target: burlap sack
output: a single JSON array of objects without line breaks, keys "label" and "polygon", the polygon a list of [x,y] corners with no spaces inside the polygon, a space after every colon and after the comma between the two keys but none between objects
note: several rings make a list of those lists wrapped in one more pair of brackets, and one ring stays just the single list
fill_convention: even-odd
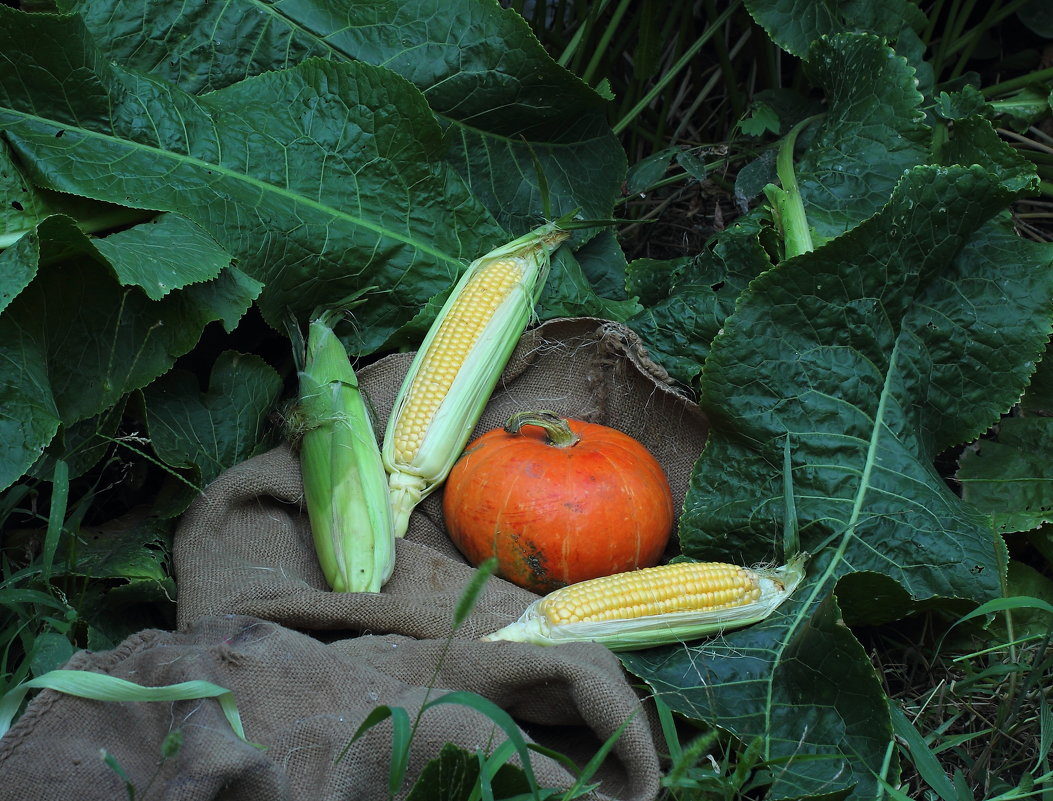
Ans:
[{"label": "burlap sack", "polygon": [[[174,550],[180,632],[143,632],[107,654],[78,654],[70,666],[107,672],[152,685],[197,678],[234,690],[249,739],[267,747],[263,752],[237,741],[213,700],[170,704],[103,704],[42,692],[0,745],[0,799],[28,797],[11,789],[48,768],[49,785],[31,798],[120,798],[123,784],[97,756],[100,747],[114,754],[135,785],[148,785],[158,799],[384,799],[392,746],[389,722],[374,729],[332,764],[361,722],[379,705],[405,708],[412,717],[426,699],[465,689],[494,701],[514,717],[526,737],[585,763],[608,736],[630,721],[597,777],[602,783],[594,797],[644,801],[657,795],[660,772],[652,720],[613,654],[600,645],[535,646],[480,642],[477,638],[514,620],[536,596],[500,579],[490,578],[464,625],[452,632],[453,611],[473,573],[443,532],[440,493],[426,500],[415,513],[406,539],[398,543],[395,574],[379,595],[328,592],[315,556],[305,512],[298,463],[284,446],[233,468],[208,487],[180,522]],[[524,335],[475,433],[499,426],[511,411],[538,407],[619,428],[644,443],[667,470],[678,508],[686,491],[690,470],[702,447],[707,427],[698,407],[673,390],[628,329],[603,320],[554,320]],[[402,796],[445,742],[490,752],[506,738],[488,719],[468,707],[450,704],[427,710],[413,740]],[[384,358],[358,372],[382,429],[412,353]],[[536,754],[530,762],[542,786],[570,787],[575,777],[556,761]],[[160,741],[174,727],[184,731],[180,754],[158,767]]]}]

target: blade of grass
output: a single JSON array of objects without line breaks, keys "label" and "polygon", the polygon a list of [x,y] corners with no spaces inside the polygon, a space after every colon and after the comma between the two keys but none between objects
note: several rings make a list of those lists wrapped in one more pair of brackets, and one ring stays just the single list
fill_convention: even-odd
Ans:
[{"label": "blade of grass", "polygon": [[[570,43],[561,55],[558,61],[560,65],[580,74],[580,62],[583,57],[583,51],[579,49],[583,40],[592,33],[594,25],[609,4],[609,0],[602,0],[598,3],[591,3],[583,5],[575,4],[575,8],[583,8],[585,13],[584,19],[580,21]],[[535,32],[539,29],[535,27]]]},{"label": "blade of grass", "polygon": [[740,1],[736,0],[725,9],[717,19],[713,21],[703,33],[681,56],[669,70],[663,74],[633,108],[614,124],[613,130],[616,135],[625,130],[635,119],[652,101],[691,61],[703,46],[720,30],[723,25],[740,6]]},{"label": "blade of grass", "polygon": [[662,700],[660,696],[655,695],[653,699],[662,732],[668,751],[671,762],[676,763],[680,761],[683,751],[675,727],[675,720],[668,704]]},{"label": "blade of grass", "polygon": [[1053,716],[1049,704],[1045,698],[1040,699],[1038,717],[1039,723],[1039,744],[1036,762],[1036,767],[1048,764],[1053,743]]},{"label": "blade of grass", "polygon": [[[479,766],[479,780],[476,787],[473,791],[473,797],[478,790],[478,795],[481,801],[494,801],[494,795],[491,780],[492,776],[487,774],[487,768],[491,761],[490,759],[486,759],[481,751],[477,751],[476,756]],[[515,749],[512,749],[507,752],[507,756],[502,755],[506,760]]]},{"label": "blade of grass", "polygon": [[134,785],[126,772],[113,754],[104,749],[100,749],[100,755],[103,761],[119,778],[124,783],[125,787],[126,797],[131,801],[135,801],[136,793]]},{"label": "blade of grass", "polygon": [[364,719],[348,742],[334,760],[334,764],[339,763],[346,755],[354,742],[375,726],[390,718],[392,722],[392,736],[391,759],[389,770],[389,798],[395,796],[402,785],[407,770],[410,747],[413,733],[408,714],[404,708],[381,705],[374,708]]},{"label": "blade of grass", "polygon": [[460,627],[476,603],[479,595],[487,581],[495,572],[497,565],[497,559],[492,557],[483,561],[475,572],[462,593],[455,608],[452,627],[455,632]]},{"label": "blade of grass", "polygon": [[69,473],[67,463],[63,460],[57,459],[54,466],[52,482],[52,493],[47,526],[42,553],[42,565],[41,570],[42,578],[47,582],[50,578],[55,554],[57,550],[65,519],[69,494]]},{"label": "blade of grass", "polygon": [[887,778],[892,762],[892,758],[895,751],[896,744],[894,740],[890,740],[886,748],[880,771],[877,776],[879,782],[878,791],[874,801],[883,801],[884,796],[888,785]]},{"label": "blade of grass", "polygon": [[445,704],[456,704],[468,707],[486,716],[502,729],[508,739],[515,745],[515,749],[520,758],[525,776],[533,794],[538,795],[539,788],[531,766],[528,747],[518,726],[508,713],[490,700],[471,692],[463,691],[454,691],[428,702],[421,710]]},{"label": "blade of grass", "polygon": [[974,618],[980,617],[997,612],[1025,608],[1034,608],[1053,613],[1053,605],[1038,598],[1027,596],[1011,596],[991,600],[979,606],[975,609],[959,618],[950,628]]},{"label": "blade of grass", "polygon": [[163,702],[215,698],[232,729],[238,738],[248,743],[232,691],[209,682],[196,680],[156,687],[147,687],[110,675],[78,670],[53,670],[18,685],[0,697],[0,737],[8,731],[24,697],[30,689],[47,689],[91,700],[131,702]]},{"label": "blade of grass", "polygon": [[963,772],[959,769],[955,769],[952,779],[952,783],[957,794],[958,801],[975,801],[975,797],[969,785]]},{"label": "blade of grass", "polygon": [[[722,79],[726,81],[726,77],[722,75],[720,70],[715,70],[691,104],[681,116],[682,117],[672,136],[672,141],[679,141],[683,136],[685,131],[695,120],[697,110],[708,97],[715,87]],[[740,36],[731,49],[730,56],[733,60],[751,37],[752,29],[747,29]]]},{"label": "blade of grass", "polygon": [[389,774],[389,796],[393,798],[398,792],[404,781],[408,766],[412,736],[412,729],[408,714],[404,709],[395,706],[391,709],[392,729],[392,759]]},{"label": "blade of grass", "polygon": [[589,62],[581,76],[582,80],[592,86],[593,78],[603,57],[607,54],[611,39],[617,31],[623,17],[633,0],[621,0],[612,15],[611,19],[604,30]]},{"label": "blade of grass", "polygon": [[17,588],[0,588],[0,606],[8,606],[24,604],[39,604],[59,610],[66,610],[66,605],[50,594],[40,591],[27,588]]},{"label": "blade of grass", "polygon": [[912,761],[920,776],[943,801],[958,801],[957,794],[950,780],[918,730],[906,717],[898,706],[891,704],[890,708],[894,734],[903,741]]},{"label": "blade of grass", "polygon": [[630,715],[607,739],[585,765],[578,776],[574,784],[564,797],[569,799],[576,798],[592,791],[596,785],[586,785],[598,770],[617,741],[622,735],[635,715]]},{"label": "blade of grass", "polygon": [[510,740],[506,740],[493,750],[488,758],[481,749],[475,752],[479,765],[479,780],[466,801],[492,801],[495,797],[492,782],[501,768],[515,752],[515,746]]}]

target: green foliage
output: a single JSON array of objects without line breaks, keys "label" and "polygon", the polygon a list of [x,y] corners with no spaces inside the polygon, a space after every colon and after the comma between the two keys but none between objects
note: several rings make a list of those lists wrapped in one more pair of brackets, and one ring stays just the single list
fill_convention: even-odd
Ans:
[{"label": "green foliage", "polygon": [[[315,101],[301,93],[289,119],[303,114],[305,139],[321,137],[334,120],[323,104],[355,97],[352,118],[365,109],[381,111],[393,126],[388,133],[374,127],[383,159],[396,154],[385,176],[401,189],[381,191],[355,168],[362,161],[346,153],[361,189],[350,196],[395,205],[407,199],[427,208],[429,192],[415,182],[413,173],[430,160],[423,153],[401,152],[396,127],[417,138],[424,135],[470,183],[471,191],[509,232],[519,236],[535,225],[541,201],[533,159],[540,161],[553,199],[553,218],[579,207],[588,218],[607,218],[625,159],[605,122],[606,102],[573,75],[553,63],[519,16],[490,2],[422,0],[392,4],[373,1],[349,4],[324,0],[285,0],[271,4],[206,5],[192,13],[142,14],[118,0],[62,1],[64,8],[77,13],[107,56],[131,69],[158,76],[194,95],[205,95],[267,71],[290,69],[313,57],[383,66],[383,72],[401,75],[419,91],[399,90],[388,99],[331,84]],[[442,247],[454,239],[435,226],[418,242]],[[355,125],[338,149],[351,148],[371,126]],[[452,214],[455,189],[452,185],[433,190]],[[478,238],[465,241],[466,253],[454,257],[479,256]],[[495,246],[493,230],[477,233]],[[430,107],[432,113],[416,118],[416,107]],[[290,152],[290,158],[301,164],[306,154]],[[118,35],[125,26],[137,32],[133,37]],[[318,184],[318,176],[308,175],[304,185]],[[328,162],[325,167],[339,177],[341,170]],[[442,130],[442,142],[432,136],[432,129]],[[406,187],[414,187],[412,196],[401,197]],[[471,32],[471,46],[464,46],[466,32]]]},{"label": "green foliage", "polygon": [[[0,270],[0,524],[5,528],[0,583],[0,672],[8,686],[50,673],[79,647],[108,648],[139,627],[170,625],[174,588],[166,554],[174,518],[207,481],[276,441],[271,422],[292,374],[283,324],[337,298],[364,297],[339,333],[361,358],[416,346],[465,263],[541,222],[576,209],[588,219],[656,220],[667,206],[722,193],[739,217],[727,225],[713,212],[684,224],[672,254],[627,258],[636,230],[581,231],[556,256],[537,316],[588,315],[628,321],[672,377],[697,394],[714,427],[683,507],[679,544],[691,557],[784,562],[783,534],[790,531],[811,555],[808,581],[771,620],[711,641],[624,655],[623,663],[655,692],[671,759],[665,790],[673,798],[971,797],[986,769],[1014,776],[980,788],[990,799],[1018,797],[1049,782],[1053,719],[1038,686],[1052,671],[1042,638],[1053,596],[1050,480],[1053,371],[1044,357],[1051,326],[1051,246],[1023,239],[1007,210],[1053,188],[1053,156],[1039,123],[1050,118],[1049,72],[985,61],[985,46],[1051,36],[1042,3],[775,0],[670,5],[646,2],[514,3],[522,15],[491,0],[303,0],[151,5],[152,14],[117,0],[58,0],[0,12]],[[1004,696],[1041,741],[1037,755],[998,761],[969,751],[992,730],[947,734],[958,713],[896,700],[857,633],[925,612],[954,614],[1004,595],[1031,598],[968,620],[980,645],[955,657],[960,703]],[[428,702],[465,704],[507,730],[510,743],[489,755],[449,747],[436,757],[408,797],[548,796],[529,773],[529,749],[503,711],[463,692]],[[404,710],[383,708],[365,724],[395,723],[390,792],[400,792],[412,724]],[[767,201],[776,182],[797,185],[806,228]],[[705,726],[684,746],[673,731],[673,716]],[[487,573],[483,571],[457,616],[462,620]]]},{"label": "green foliage", "polygon": [[[728,730],[747,743],[759,738],[762,759],[780,762],[770,791],[773,797],[816,796],[836,790],[862,799],[876,793],[878,779],[898,776],[897,760],[887,758],[892,729],[883,689],[867,657],[845,624],[882,624],[898,619],[922,602],[985,601],[1003,592],[1005,552],[985,517],[951,493],[933,468],[936,456],[981,434],[1020,398],[1050,333],[1050,248],[1022,241],[1007,225],[1001,209],[1036,186],[1028,163],[999,141],[985,119],[969,117],[944,141],[924,122],[911,68],[876,37],[841,33],[813,45],[805,72],[828,93],[829,108],[794,165],[809,225],[818,234],[815,250],[759,269],[702,332],[687,311],[663,315],[663,329],[652,328],[653,309],[633,321],[645,336],[678,356],[667,361],[682,377],[700,370],[701,405],[714,424],[679,521],[681,546],[689,556],[743,562],[780,561],[787,483],[792,489],[800,546],[812,554],[807,583],[777,615],[760,625],[708,642],[624,656],[625,666],[650,684],[673,709]],[[679,273],[659,308],[701,296]],[[693,351],[676,346],[678,338],[693,342],[697,368],[688,373],[677,359]],[[715,244],[743,242],[741,227],[717,236]],[[709,297],[725,288],[714,281]],[[782,458],[788,451],[790,482]]]},{"label": "green foliage", "polygon": [[[401,3],[394,21],[380,5],[313,2],[206,4],[190,15],[160,5],[148,16],[122,3],[59,2],[59,14],[35,14],[0,5],[0,44],[10,65],[0,80],[0,345],[7,368],[0,377],[0,482],[10,580],[47,598],[57,580],[63,591],[59,617],[38,616],[40,600],[11,602],[6,620],[22,633],[7,640],[13,679],[33,660],[55,662],[74,645],[106,648],[131,630],[170,621],[173,589],[165,554],[174,516],[218,473],[274,443],[273,417],[290,374],[280,333],[286,317],[353,294],[369,294],[342,333],[353,351],[363,355],[418,342],[441,298],[468,261],[538,222],[543,214],[577,210],[590,217],[609,219],[626,160],[606,121],[606,101],[546,55],[521,18],[487,1]],[[554,268],[544,313],[626,317],[638,308],[607,275],[601,262],[621,254],[611,237],[592,251],[589,276],[569,251]],[[45,533],[36,534],[40,505],[53,510]],[[53,635],[66,636],[69,647],[61,652]],[[467,30],[476,45],[461,46]]]},{"label": "green foliage", "polygon": [[[7,411],[0,421],[1,442],[0,486],[8,486],[31,467],[60,429],[99,415],[171,368],[177,358],[193,348],[207,323],[220,320],[230,332],[259,291],[259,284],[215,255],[217,245],[204,254],[212,259],[208,273],[198,264],[198,274],[168,276],[169,265],[162,265],[160,276],[183,288],[154,299],[135,280],[136,269],[142,266],[139,235],[134,228],[125,233],[126,251],[117,241],[100,248],[77,229],[72,219],[56,215],[47,217],[3,255],[25,266],[28,280],[11,292],[13,299],[0,318],[0,339],[8,368],[0,379],[0,393]],[[187,224],[170,227],[161,222],[156,248],[193,248],[201,242],[201,231]],[[150,277],[151,290],[160,295],[157,278]]]},{"label": "green foliage", "polygon": [[[16,686],[0,697],[0,736],[9,729],[15,712],[29,689],[46,688],[77,697],[103,701],[129,702],[142,701],[146,702],[188,700],[215,698],[219,704],[226,720],[240,740],[247,742],[236,700],[230,690],[206,681],[197,680],[155,687],[147,687],[118,677],[96,672],[69,669],[51,671]],[[170,751],[171,743],[165,748]]]},{"label": "green foliage", "polygon": [[926,21],[923,12],[908,0],[893,0],[889,2],[814,3],[809,0],[746,0],[746,4],[755,20],[764,28],[773,41],[788,52],[804,58],[813,44],[825,37],[860,31],[870,32],[886,40],[918,70],[921,83],[925,86],[931,85],[931,70],[923,60],[924,45],[918,34]]},{"label": "green foliage", "polygon": [[822,88],[827,99],[826,113],[819,123],[813,140],[796,165],[801,191],[817,244],[847,231],[882,207],[904,171],[926,161],[930,135],[920,112],[923,97],[916,87],[915,69],[874,35],[844,34],[815,41],[804,69],[814,85]]},{"label": "green foliage", "polygon": [[[451,744],[446,744],[435,758],[425,765],[406,797],[407,801],[470,801],[485,781],[495,799],[504,799],[527,794],[530,789],[522,770],[506,762],[495,769],[488,767],[486,758]],[[483,769],[489,769],[494,775],[483,778]]]},{"label": "green foliage", "polygon": [[956,477],[962,486],[962,496],[990,515],[995,528],[1002,532],[1026,531],[1053,521],[1053,473],[1046,455],[1053,451],[1053,420],[1042,417],[1013,417],[999,422],[995,439],[981,439],[963,453]]},{"label": "green foliage", "polygon": [[174,370],[153,383],[144,392],[150,441],[157,455],[169,466],[191,469],[194,473],[191,479],[201,487],[212,481],[226,468],[253,456],[270,443],[266,433],[266,416],[276,407],[282,388],[280,375],[269,365],[256,355],[224,350],[214,363],[206,392],[200,392],[195,375],[186,371]]}]

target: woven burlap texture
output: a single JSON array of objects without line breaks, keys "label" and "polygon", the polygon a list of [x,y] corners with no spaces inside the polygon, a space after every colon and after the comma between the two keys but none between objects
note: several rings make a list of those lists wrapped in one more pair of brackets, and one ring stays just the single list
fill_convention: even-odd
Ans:
[{"label": "woven burlap texture", "polygon": [[[43,691],[0,745],[1,799],[26,797],[15,790],[48,765],[48,782],[32,798],[121,798],[124,782],[98,758],[100,747],[114,754],[135,785],[150,785],[150,798],[210,799],[383,799],[392,750],[390,722],[382,723],[344,751],[360,723],[378,706],[403,707],[413,717],[425,701],[462,689],[493,701],[512,715],[527,739],[558,750],[584,764],[602,742],[629,720],[599,775],[595,797],[644,801],[658,794],[660,773],[653,718],[612,653],[598,644],[547,647],[478,641],[480,636],[513,621],[536,596],[496,577],[489,579],[464,623],[452,632],[454,610],[473,574],[442,529],[441,491],[426,499],[414,514],[407,538],[398,542],[395,573],[379,595],[328,592],[314,553],[295,454],[284,445],[234,467],[209,486],[182,518],[175,540],[174,565],[179,592],[177,632],[143,631],[110,653],[77,655],[69,667],[102,671],[152,685],[201,678],[233,690],[250,740],[267,747],[261,751],[236,739],[214,700],[157,704],[102,704]],[[635,335],[622,326],[593,318],[551,321],[524,334],[475,432],[500,426],[512,411],[542,408],[620,429],[641,441],[665,467],[679,509],[707,430],[703,416],[646,357]],[[465,705],[445,704],[428,709],[416,728],[400,799],[445,743],[491,753],[506,737],[489,719]],[[381,432],[413,353],[386,357],[358,371]],[[541,786],[570,787],[575,779],[558,761],[534,754],[531,764]],[[175,727],[185,733],[182,750],[158,768],[160,741]]]}]

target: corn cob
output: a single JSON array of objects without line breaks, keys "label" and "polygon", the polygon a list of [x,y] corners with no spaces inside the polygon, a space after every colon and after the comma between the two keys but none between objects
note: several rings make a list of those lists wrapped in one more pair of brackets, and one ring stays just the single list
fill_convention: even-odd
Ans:
[{"label": "corn cob", "polygon": [[394,564],[394,535],[385,474],[377,441],[354,373],[345,349],[329,325],[334,314],[323,314],[310,322],[305,356],[299,365],[299,424],[302,430],[299,446],[305,498],[316,551],[327,582],[337,592],[377,592],[391,575]]},{"label": "corn cob", "polygon": [[553,223],[539,228],[475,260],[465,271],[437,316],[410,367],[396,399],[384,438],[383,457],[388,476],[396,536],[403,536],[408,528],[409,516],[419,501],[443,482],[467,442],[507,362],[529,321],[548,273],[551,253],[570,235]]},{"label": "corn cob", "polygon": [[568,585],[530,604],[519,620],[482,639],[515,641],[544,645],[589,641],[604,643],[612,650],[633,650],[693,639],[728,628],[752,624],[765,618],[791,594],[803,577],[804,554],[775,569],[749,569],[730,564],[706,562],[681,562],[606,576]]}]

